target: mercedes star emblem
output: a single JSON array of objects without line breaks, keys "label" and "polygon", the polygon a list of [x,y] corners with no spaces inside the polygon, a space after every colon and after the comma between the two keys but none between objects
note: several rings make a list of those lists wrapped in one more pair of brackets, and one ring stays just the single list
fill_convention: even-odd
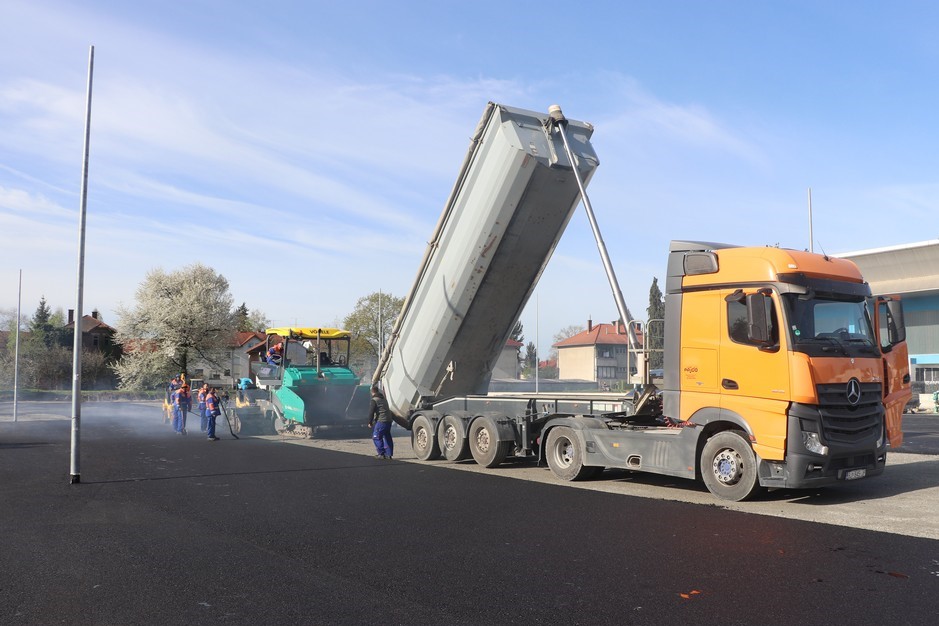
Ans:
[{"label": "mercedes star emblem", "polygon": [[846,398],[849,405],[855,406],[861,401],[861,388],[859,380],[856,378],[851,378],[848,382],[846,388]]}]

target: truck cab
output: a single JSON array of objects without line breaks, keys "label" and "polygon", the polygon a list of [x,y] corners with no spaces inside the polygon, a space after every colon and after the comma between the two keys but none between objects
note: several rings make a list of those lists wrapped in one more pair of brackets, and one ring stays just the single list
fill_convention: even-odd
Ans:
[{"label": "truck cab", "polygon": [[[884,470],[889,431],[899,446],[899,421],[887,419],[887,408],[900,413],[910,393],[904,343],[901,307],[883,302],[883,333],[874,323],[880,319],[879,306],[856,266],[849,261],[795,250],[672,242],[666,296],[665,380],[663,394],[663,414],[702,429],[701,442],[724,430],[738,433],[754,453],[758,474],[745,481],[740,463],[701,458],[700,471],[707,486],[728,492],[732,499],[763,486],[803,488],[877,475]],[[731,446],[722,453],[734,460],[742,451]],[[892,367],[884,357],[891,352]]]}]

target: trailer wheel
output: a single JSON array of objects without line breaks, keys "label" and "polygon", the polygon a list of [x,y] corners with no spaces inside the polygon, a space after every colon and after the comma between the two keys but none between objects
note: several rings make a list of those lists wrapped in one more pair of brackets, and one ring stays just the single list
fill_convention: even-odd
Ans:
[{"label": "trailer wheel", "polygon": [[701,454],[700,467],[703,480],[709,491],[719,498],[734,501],[741,501],[753,498],[760,490],[755,453],[741,432],[733,430],[718,432],[706,442]]},{"label": "trailer wheel", "polygon": [[474,459],[478,464],[488,468],[496,467],[504,461],[509,451],[509,447],[512,442],[499,440],[497,426],[495,420],[489,416],[482,416],[474,420],[470,428],[469,439],[469,447]]},{"label": "trailer wheel", "polygon": [[419,415],[414,419],[411,429],[411,435],[412,449],[419,460],[425,461],[438,459],[440,456],[440,450],[437,440],[434,427],[431,420],[427,417],[423,415]]},{"label": "trailer wheel", "polygon": [[440,425],[440,440],[439,444],[443,455],[448,461],[457,461],[464,460],[469,457],[469,453],[466,435],[463,422],[459,417],[452,415],[446,415]]},{"label": "trailer wheel", "polygon": [[545,452],[547,462],[553,474],[559,478],[568,481],[583,480],[597,475],[597,468],[583,465],[583,452],[572,428],[560,426],[551,430],[547,438]]}]

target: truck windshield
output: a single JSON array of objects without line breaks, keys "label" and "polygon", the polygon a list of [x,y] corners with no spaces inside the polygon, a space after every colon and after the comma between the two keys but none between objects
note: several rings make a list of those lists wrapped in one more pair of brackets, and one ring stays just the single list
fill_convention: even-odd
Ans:
[{"label": "truck windshield", "polygon": [[865,298],[856,296],[838,297],[821,297],[810,293],[809,295],[783,294],[793,350],[806,353],[812,356],[841,356],[868,357],[879,355],[874,339],[870,314]]}]

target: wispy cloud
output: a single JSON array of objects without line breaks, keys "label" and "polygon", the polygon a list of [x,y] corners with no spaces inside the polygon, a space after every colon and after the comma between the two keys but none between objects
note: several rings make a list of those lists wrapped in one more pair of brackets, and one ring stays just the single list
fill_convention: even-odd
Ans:
[{"label": "wispy cloud", "polygon": [[20,215],[29,215],[36,219],[40,219],[47,216],[63,217],[74,213],[63,208],[53,201],[41,194],[35,194],[22,189],[13,189],[0,186],[0,211],[14,213]]}]

